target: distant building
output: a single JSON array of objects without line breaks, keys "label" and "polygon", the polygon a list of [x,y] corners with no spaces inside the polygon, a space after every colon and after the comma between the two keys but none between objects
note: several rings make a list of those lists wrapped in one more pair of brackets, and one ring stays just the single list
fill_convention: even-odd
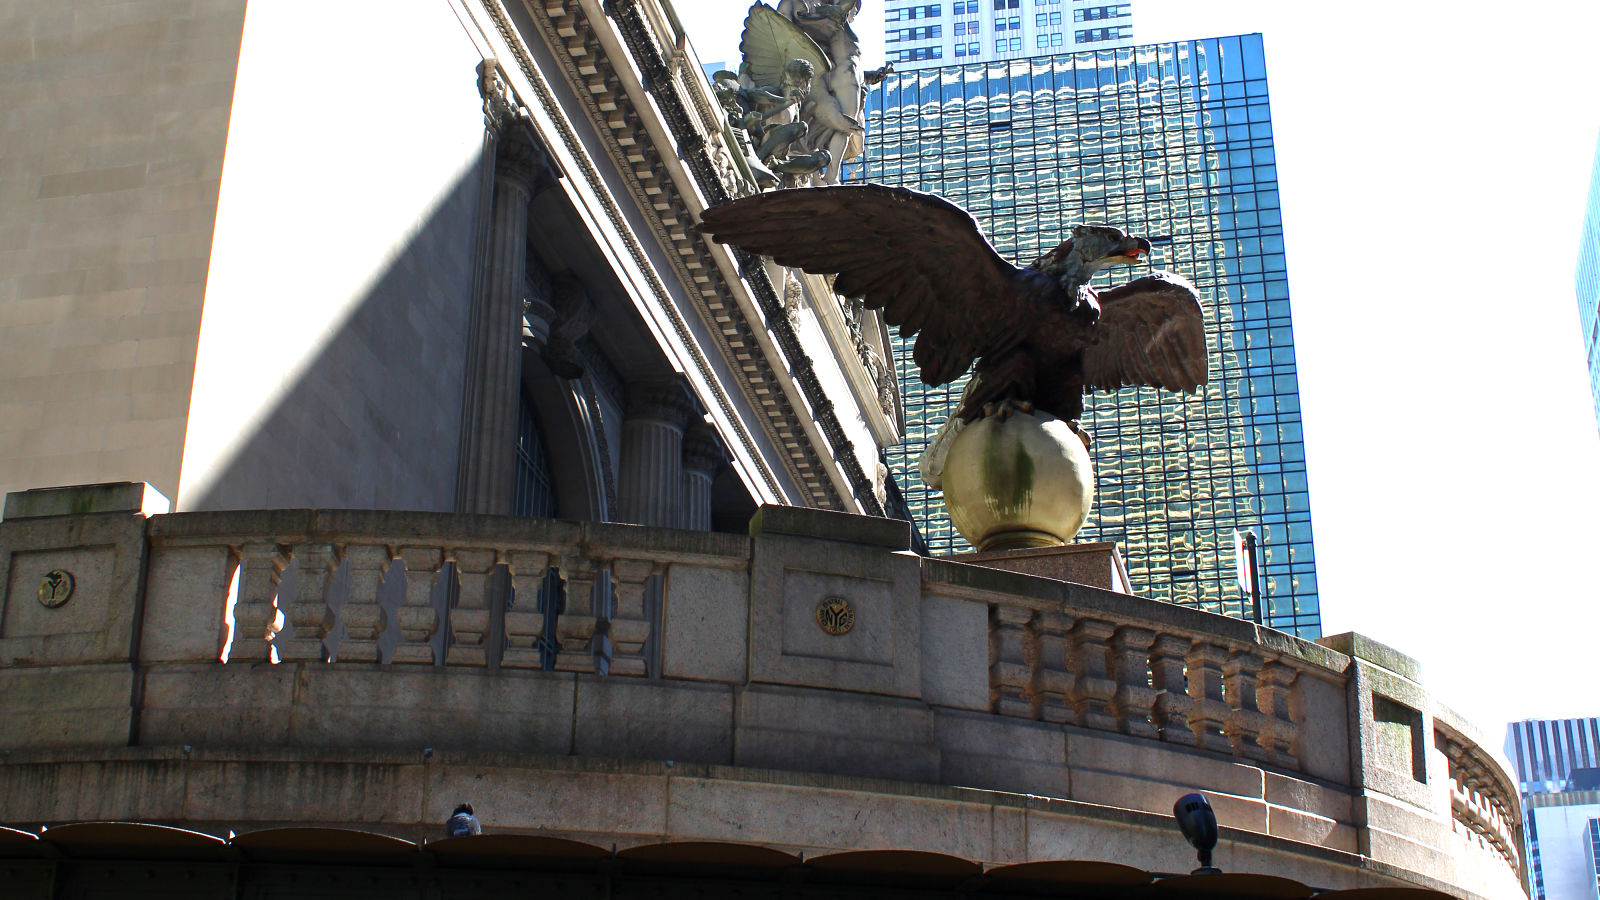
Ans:
[{"label": "distant building", "polygon": [[1591,383],[1591,392],[1598,425],[1600,425],[1600,146],[1597,146],[1596,154],[1587,203],[1575,280],[1575,285]]},{"label": "distant building", "polygon": [[1600,773],[1600,717],[1553,720],[1525,720],[1509,725],[1504,752],[1515,768],[1524,809],[1525,835],[1531,897],[1535,900],[1600,897]]},{"label": "distant building", "polygon": [[984,62],[1131,46],[1134,40],[1133,1],[1075,0],[955,0],[951,3],[928,3],[923,0],[887,0],[885,12],[885,58],[902,72],[964,62]]},{"label": "distant building", "polygon": [[[938,193],[972,212],[1005,256],[1024,264],[1058,243],[1076,222],[1109,222],[1149,237],[1156,246],[1156,266],[1193,278],[1205,299],[1211,354],[1211,383],[1195,397],[1142,389],[1095,397],[1085,421],[1094,439],[1097,505],[1081,539],[1115,541],[1126,556],[1134,592],[1241,617],[1249,611],[1235,580],[1234,530],[1258,530],[1265,623],[1311,638],[1321,632],[1283,232],[1261,35],[1249,35],[1003,62],[977,63],[893,74],[869,94],[867,159],[853,177]],[[921,482],[916,462],[964,388],[964,379],[935,389],[921,383],[907,344],[895,354],[904,397],[906,442],[888,451],[889,465],[934,553],[968,549],[951,525],[940,495]],[[1108,277],[1122,281],[1148,270],[1117,268]]]}]

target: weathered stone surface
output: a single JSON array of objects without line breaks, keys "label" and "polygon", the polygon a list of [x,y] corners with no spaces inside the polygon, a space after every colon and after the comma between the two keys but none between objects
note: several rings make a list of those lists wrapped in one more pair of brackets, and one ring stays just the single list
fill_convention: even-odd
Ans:
[{"label": "weathered stone surface", "polygon": [[1105,542],[1083,542],[1058,547],[1030,548],[954,554],[948,557],[952,561],[1077,583],[1126,594],[1132,594],[1125,568],[1114,543]]},{"label": "weathered stone surface", "polygon": [[964,600],[924,594],[921,605],[921,698],[930,705],[988,712],[989,707],[988,667],[989,659],[988,610],[984,605]]},{"label": "weathered stone surface", "polygon": [[1421,666],[1415,659],[1359,633],[1348,632],[1319,638],[1316,643],[1352,657],[1364,660],[1409,680],[1418,682],[1422,680]]},{"label": "weathered stone surface", "polygon": [[765,505],[758,509],[750,524],[750,533],[753,537],[781,535],[810,538],[898,550],[908,550],[911,546],[911,527],[909,523],[894,519],[850,515],[831,511],[789,506]]},{"label": "weathered stone surface", "polygon": [[3,521],[60,516],[76,516],[111,513],[133,513],[148,516],[166,513],[170,510],[170,501],[151,485],[141,482],[114,482],[102,484],[35,489],[5,494]]},{"label": "weathered stone surface", "polygon": [[[869,545],[778,536],[759,536],[755,541],[750,584],[751,644],[750,675],[751,681],[862,691],[915,698],[921,691],[921,628],[919,564],[916,556],[888,553]],[[854,625],[846,634],[827,634],[818,620],[818,606],[832,598],[842,598],[853,611]]]},{"label": "weathered stone surface", "polygon": [[1055,725],[994,717],[990,715],[940,711],[934,721],[934,739],[940,752],[940,783],[1066,799],[1072,796],[1072,771],[1066,766],[1068,737],[1063,728]]},{"label": "weathered stone surface", "polygon": [[734,690],[727,685],[689,683],[668,685],[657,682],[613,678],[580,680],[577,685],[572,753],[587,756],[725,764],[733,763],[734,734],[733,719]]},{"label": "weathered stone surface", "polygon": [[746,569],[719,569],[690,565],[671,565],[667,571],[662,621],[661,666],[664,677],[740,683],[748,677],[749,626],[749,605],[728,600],[748,596],[749,575]]},{"label": "weathered stone surface", "polygon": [[740,690],[736,702],[737,741],[734,761],[741,766],[889,778],[927,782],[936,781],[940,757],[933,741],[933,716],[922,704],[885,697],[873,697],[843,692],[760,686]]}]

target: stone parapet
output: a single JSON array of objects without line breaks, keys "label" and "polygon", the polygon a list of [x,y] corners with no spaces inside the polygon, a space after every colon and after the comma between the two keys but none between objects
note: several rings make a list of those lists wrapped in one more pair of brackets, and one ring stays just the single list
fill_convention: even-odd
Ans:
[{"label": "stone parapet", "polygon": [[[906,787],[811,793],[813,803],[865,808],[896,792],[967,789],[1068,800],[1108,817],[1165,817],[1179,794],[1205,790],[1225,827],[1336,864],[1307,882],[1329,887],[1406,883],[1460,886],[1485,897],[1519,896],[1518,812],[1504,764],[1461,719],[1433,700],[1398,655],[1358,637],[1328,639],[1357,656],[1260,626],[1100,588],[909,554],[902,523],[768,506],[744,536],[611,524],[426,513],[287,510],[142,516],[128,511],[0,522],[0,564],[9,567],[0,615],[0,770],[24,760],[111,760],[145,747],[296,758],[294,767],[265,762],[246,780],[295,792],[308,764],[369,766],[423,752],[532,754],[705,766],[805,778],[878,779]],[[113,790],[78,794],[71,812],[43,807],[20,782],[0,792],[0,822],[119,818],[204,822],[156,779],[137,801]],[[728,772],[686,790],[712,810],[750,807],[746,826],[767,820],[745,774]],[[693,827],[646,829],[648,839],[728,840],[709,811]],[[1024,857],[981,845],[926,848],[989,862],[1084,855],[1055,849]],[[884,846],[862,836],[800,837],[760,839],[796,848]],[[55,569],[72,573],[74,594],[54,607],[40,602],[41,579]],[[546,763],[494,767],[491,791],[507,792]],[[434,820],[411,799],[407,810],[372,822]],[[554,818],[560,833],[595,838],[569,818]],[[1396,873],[1391,881],[1361,881],[1372,865]],[[531,811],[514,828],[543,828]]]}]

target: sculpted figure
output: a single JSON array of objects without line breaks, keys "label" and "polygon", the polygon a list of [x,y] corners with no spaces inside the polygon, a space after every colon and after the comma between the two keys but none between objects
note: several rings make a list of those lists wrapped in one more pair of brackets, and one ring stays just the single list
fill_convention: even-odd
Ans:
[{"label": "sculpted figure", "polygon": [[713,85],[729,117],[729,124],[747,134],[753,145],[746,150],[754,171],[764,187],[774,186],[778,179],[771,174],[802,175],[819,170],[827,164],[827,157],[818,158],[815,154],[794,152],[792,147],[806,136],[810,126],[799,117],[815,76],[815,67],[805,59],[797,58],[788,61],[781,70],[778,84],[746,87],[739,77],[727,72],[717,72]]},{"label": "sculpted figure", "polygon": [[834,290],[847,297],[862,297],[905,337],[916,336],[913,355],[925,383],[947,384],[975,365],[975,376],[954,416],[964,421],[1038,409],[1075,424],[1082,416],[1085,393],[1138,384],[1194,393],[1208,378],[1203,315],[1194,286],[1178,275],[1162,271],[1101,292],[1090,287],[1090,278],[1106,266],[1134,264],[1150,252],[1150,242],[1108,225],[1078,225],[1064,242],[1024,268],[1004,261],[966,211],[932,194],[871,184],[781,190],[740,199],[705,210],[701,229],[714,240],[736,244],[772,258],[776,263],[822,274],[838,273]]},{"label": "sculpted figure", "polygon": [[914,342],[913,355],[925,383],[941,386],[974,369],[959,405],[919,465],[929,486],[942,489],[953,526],[969,541],[984,551],[1061,545],[1072,539],[1092,509],[1094,488],[1087,436],[1079,425],[1087,392],[1140,385],[1194,393],[1209,377],[1203,314],[1194,285],[1173,273],[1159,272],[1101,292],[1091,287],[1091,279],[1107,266],[1135,264],[1151,251],[1151,242],[1108,225],[1077,225],[1066,240],[1023,268],[1004,260],[962,209],[934,195],[864,183],[784,190],[747,197],[704,210],[700,229],[712,238],[768,256],[774,263],[820,274],[837,273],[833,289],[844,297],[859,297]]},{"label": "sculpted figure", "polygon": [[800,143],[812,160],[823,160],[826,167],[821,179],[825,183],[837,183],[842,162],[860,155],[865,147],[862,120],[864,78],[860,70],[860,42],[850,25],[860,7],[860,0],[826,3],[815,0],[781,0],[777,9],[758,2],[750,8],[741,42],[741,83],[763,84],[790,59],[806,59],[816,70],[799,115],[809,128]]}]

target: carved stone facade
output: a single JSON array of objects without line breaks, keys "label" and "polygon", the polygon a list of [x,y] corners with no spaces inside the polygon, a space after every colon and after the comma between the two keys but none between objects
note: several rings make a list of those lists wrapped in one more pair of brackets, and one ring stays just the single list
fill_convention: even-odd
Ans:
[{"label": "carved stone facade", "polygon": [[[426,3],[398,10],[373,0],[359,0],[312,24],[287,6],[215,17],[235,32],[219,70],[240,86],[213,116],[232,125],[217,132],[204,165],[220,173],[209,190],[223,199],[194,230],[213,251],[190,266],[200,284],[173,341],[198,346],[197,361],[161,376],[163,399],[136,397],[131,404],[161,412],[184,441],[149,441],[148,452],[122,453],[129,428],[11,439],[0,450],[0,488],[152,478],[180,509],[287,507],[400,508],[504,514],[523,508],[529,491],[553,495],[554,515],[575,519],[664,518],[640,499],[630,448],[644,418],[627,415],[627,383],[675,381],[724,451],[721,466],[665,470],[662,497],[694,496],[719,510],[694,509],[694,520],[736,522],[762,502],[882,514],[872,474],[878,452],[897,436],[877,403],[833,387],[865,378],[862,361],[807,323],[790,319],[779,291],[757,261],[707,243],[692,228],[703,205],[757,190],[700,65],[672,17],[655,0]],[[330,127],[346,110],[320,83],[281,74],[295,54],[339,55],[358,22],[381,20],[396,39],[372,48],[373,59],[408,86],[390,102],[398,128],[386,153],[352,169],[338,161],[368,154],[361,134]],[[54,307],[117,311],[69,273],[25,273],[27,291],[62,288]],[[9,390],[42,420],[98,417],[106,403]],[[109,209],[94,228],[134,240],[149,227]],[[41,466],[31,445],[71,455],[74,464]],[[0,332],[24,327],[26,309],[0,309]],[[27,63],[26,79],[48,82],[57,70]],[[87,134],[96,124],[62,120],[62,128]],[[107,270],[105,285],[133,278]],[[77,114],[65,105],[36,116]]]}]

